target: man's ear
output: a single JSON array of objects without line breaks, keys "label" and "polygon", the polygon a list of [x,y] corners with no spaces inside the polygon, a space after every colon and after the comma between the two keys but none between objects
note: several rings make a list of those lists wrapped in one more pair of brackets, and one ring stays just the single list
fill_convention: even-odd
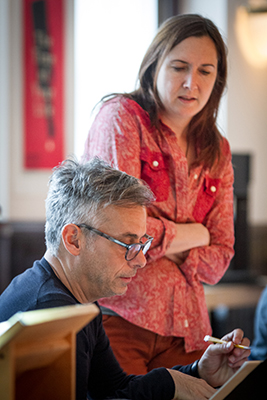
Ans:
[{"label": "man's ear", "polygon": [[81,248],[81,231],[79,227],[78,227],[74,224],[68,224],[63,227],[62,232],[62,241],[64,246],[69,253],[75,256],[80,254]]}]

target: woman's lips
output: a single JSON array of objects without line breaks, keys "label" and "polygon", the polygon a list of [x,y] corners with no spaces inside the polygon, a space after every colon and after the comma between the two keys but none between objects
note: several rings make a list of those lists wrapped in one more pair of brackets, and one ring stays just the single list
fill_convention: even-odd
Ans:
[{"label": "woman's lips", "polygon": [[193,97],[190,97],[178,96],[179,100],[185,103],[191,103],[195,101],[197,99]]}]

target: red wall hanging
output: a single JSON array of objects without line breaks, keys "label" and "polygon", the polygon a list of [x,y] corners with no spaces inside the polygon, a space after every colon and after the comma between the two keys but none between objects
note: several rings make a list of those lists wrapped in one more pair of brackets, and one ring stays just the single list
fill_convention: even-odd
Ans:
[{"label": "red wall hanging", "polygon": [[24,0],[24,104],[24,166],[28,169],[35,169],[52,168],[64,159],[64,42],[64,0]]}]

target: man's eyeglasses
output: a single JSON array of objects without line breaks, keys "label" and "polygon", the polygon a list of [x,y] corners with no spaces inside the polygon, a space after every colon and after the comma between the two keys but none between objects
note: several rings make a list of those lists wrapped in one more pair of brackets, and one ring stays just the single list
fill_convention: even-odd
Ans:
[{"label": "man's eyeglasses", "polygon": [[125,254],[125,258],[128,262],[129,261],[133,260],[139,253],[142,249],[143,254],[145,255],[149,249],[151,244],[154,238],[150,236],[146,234],[145,233],[144,238],[148,240],[144,243],[141,243],[127,244],[120,241],[96,229],[86,224],[81,223],[83,224],[76,224],[76,226],[90,230],[98,235],[103,237],[127,249]]}]

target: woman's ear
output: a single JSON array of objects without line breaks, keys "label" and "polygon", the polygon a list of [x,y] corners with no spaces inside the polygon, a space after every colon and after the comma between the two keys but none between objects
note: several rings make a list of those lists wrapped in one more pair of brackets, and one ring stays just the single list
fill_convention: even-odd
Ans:
[{"label": "woman's ear", "polygon": [[80,254],[81,248],[81,231],[79,227],[74,224],[68,224],[63,227],[62,232],[62,241],[65,248],[69,253],[75,256]]}]

